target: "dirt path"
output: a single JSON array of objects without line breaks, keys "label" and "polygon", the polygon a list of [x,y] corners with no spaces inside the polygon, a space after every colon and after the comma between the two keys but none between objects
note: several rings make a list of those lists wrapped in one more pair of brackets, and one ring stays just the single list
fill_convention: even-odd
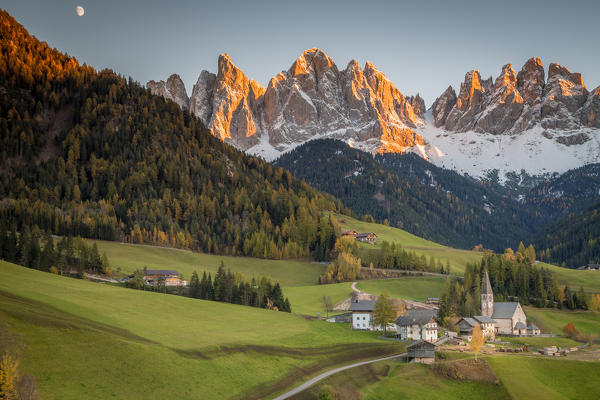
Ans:
[{"label": "dirt path", "polygon": [[322,380],[339,372],[349,369],[373,363],[392,359],[406,356],[408,353],[403,353],[395,355],[356,363],[337,368],[334,369],[321,374],[311,379],[291,390],[273,399],[276,400],[283,400],[295,395],[307,389]]},{"label": "dirt path", "polygon": [[360,290],[356,288],[357,281],[356,283],[356,281],[352,283],[351,287],[354,292],[356,292],[360,293]]}]

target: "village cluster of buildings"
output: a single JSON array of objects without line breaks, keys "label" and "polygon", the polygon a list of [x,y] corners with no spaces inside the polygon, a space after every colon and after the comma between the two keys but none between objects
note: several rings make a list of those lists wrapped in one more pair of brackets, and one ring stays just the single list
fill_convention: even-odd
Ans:
[{"label": "village cluster of buildings", "polygon": [[360,242],[372,244],[376,244],[377,239],[377,235],[376,234],[372,232],[362,233],[358,233],[357,231],[353,230],[345,230],[341,232],[343,238],[344,237],[351,237]]},{"label": "village cluster of buildings", "polygon": [[[464,339],[471,340],[473,330],[476,325],[480,327],[485,338],[491,341],[495,340],[496,335],[521,336],[534,336],[540,334],[540,330],[535,324],[528,324],[526,316],[519,302],[494,302],[494,296],[487,270],[484,277],[484,283],[481,295],[481,307],[482,315],[462,318],[457,323],[461,335]],[[407,310],[405,315],[400,315],[386,328],[391,331],[395,331],[398,339],[403,340],[424,341],[432,343],[436,342],[438,338],[437,307],[434,306],[428,309],[413,309]],[[352,329],[359,330],[382,330],[382,327],[373,325],[373,314],[376,302],[375,300],[356,300],[352,301],[349,309],[352,314]]]}]

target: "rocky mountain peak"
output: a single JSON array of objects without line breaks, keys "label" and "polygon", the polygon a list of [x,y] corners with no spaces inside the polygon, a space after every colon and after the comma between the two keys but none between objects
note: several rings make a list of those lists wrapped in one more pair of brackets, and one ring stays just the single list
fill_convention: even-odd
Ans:
[{"label": "rocky mountain peak", "polygon": [[483,81],[478,71],[469,71],[466,75],[455,103],[450,111],[446,110],[452,99],[451,93],[447,91],[434,102],[432,111],[436,127],[442,127],[447,130],[457,132],[475,131],[495,134],[510,133],[519,133],[532,128],[538,124],[547,129],[575,129],[583,125],[594,124],[586,115],[587,109],[583,110],[589,95],[580,73],[571,73],[566,67],[553,63],[549,65],[548,78],[546,82],[543,64],[538,57],[528,59],[517,75],[511,64],[504,65],[500,74],[492,84],[491,78]]},{"label": "rocky mountain peak", "polygon": [[449,113],[457,102],[457,95],[451,85],[442,93],[442,95],[436,99],[431,108],[435,127],[439,127],[444,125],[447,117]]},{"label": "rocky mountain peak", "polygon": [[167,80],[166,82],[161,80],[157,82],[152,80],[147,83],[146,87],[154,94],[162,96],[167,99],[171,100],[178,104],[182,109],[187,110],[189,107],[189,99],[183,82],[179,75],[173,73]]}]

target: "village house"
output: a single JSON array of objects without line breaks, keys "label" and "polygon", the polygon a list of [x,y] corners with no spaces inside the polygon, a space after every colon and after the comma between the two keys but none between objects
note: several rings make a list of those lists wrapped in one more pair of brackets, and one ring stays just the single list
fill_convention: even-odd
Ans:
[{"label": "village house", "polygon": [[174,270],[145,270],[144,275],[144,279],[148,285],[152,285],[155,286],[161,284],[172,287],[183,287],[188,285],[188,281],[182,278],[178,271]]},{"label": "village house", "polygon": [[424,340],[430,342],[435,342],[438,337],[438,327],[436,319],[437,315],[437,310],[408,310],[406,315],[398,317],[395,322],[396,326],[397,337],[401,340]]},{"label": "village house", "polygon": [[344,237],[350,237],[355,238],[357,234],[357,231],[353,230],[344,230],[341,232],[341,236]]},{"label": "village house", "polygon": [[600,264],[587,264],[583,266],[576,268],[579,270],[600,270]]},{"label": "village house", "polygon": [[472,338],[472,331],[477,324],[480,328],[485,339],[488,340],[494,340],[496,332],[495,324],[494,320],[486,316],[475,316],[471,317],[461,318],[457,325],[459,329],[461,336],[465,339],[470,341]]},{"label": "village house", "polygon": [[407,361],[424,364],[433,364],[435,361],[435,351],[436,345],[428,341],[422,340],[410,344],[407,348]]},{"label": "village house", "polygon": [[376,244],[377,237],[375,233],[370,232],[368,233],[359,233],[355,235],[355,240],[366,243],[372,244]]},{"label": "village house", "polygon": [[374,300],[354,300],[350,305],[349,309],[352,313],[352,330],[374,330],[372,322],[373,310],[374,312],[376,301]]}]

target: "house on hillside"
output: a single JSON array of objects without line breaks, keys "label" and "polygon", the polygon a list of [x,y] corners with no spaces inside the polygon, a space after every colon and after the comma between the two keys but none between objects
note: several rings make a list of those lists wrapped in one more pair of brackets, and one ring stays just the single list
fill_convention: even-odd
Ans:
[{"label": "house on hillside", "polygon": [[344,230],[341,232],[341,236],[344,237],[350,237],[355,238],[357,234],[357,231],[353,230]]},{"label": "house on hillside", "polygon": [[376,234],[372,232],[368,232],[370,233],[357,233],[355,236],[355,240],[366,243],[372,244],[376,244],[377,238]]},{"label": "house on hillside", "polygon": [[587,264],[585,265],[576,269],[580,270],[600,270],[600,264]]},{"label": "house on hillside", "polygon": [[349,309],[352,313],[352,330],[374,330],[373,323],[373,312],[375,308],[376,300],[354,300],[350,305]]},{"label": "house on hillside", "polygon": [[150,269],[144,271],[144,279],[148,285],[152,285],[155,286],[161,284],[172,287],[184,287],[188,285],[188,281],[182,278],[179,272],[175,270],[148,270]]},{"label": "house on hillside", "polygon": [[412,362],[426,364],[433,364],[435,361],[435,351],[436,345],[428,341],[421,340],[407,346],[407,361]]},{"label": "house on hillside", "polygon": [[395,322],[396,324],[396,336],[401,340],[424,340],[430,342],[436,341],[438,337],[437,310],[422,310],[413,309],[407,311],[406,315],[398,317]]}]

